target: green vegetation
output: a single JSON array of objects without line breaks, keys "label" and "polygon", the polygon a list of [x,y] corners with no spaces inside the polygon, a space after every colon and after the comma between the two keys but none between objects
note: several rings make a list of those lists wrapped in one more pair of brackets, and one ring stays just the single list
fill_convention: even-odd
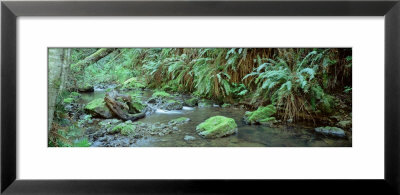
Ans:
[{"label": "green vegetation", "polygon": [[66,98],[62,101],[67,104],[68,104],[73,102],[74,100],[74,98]]},{"label": "green vegetation", "polygon": [[116,126],[115,127],[111,129],[110,133],[119,133],[119,132],[123,135],[131,135],[135,133],[135,130],[136,126],[131,122],[133,121],[126,121],[125,123],[121,123]]},{"label": "green vegetation", "polygon": [[124,82],[122,86],[123,89],[141,89],[145,88],[145,85],[139,81],[138,80],[136,77],[133,77],[129,79]]},{"label": "green vegetation", "polygon": [[168,98],[172,96],[168,93],[164,91],[157,91],[153,93],[152,97],[157,98]]},{"label": "green vegetation", "polygon": [[185,105],[192,107],[194,107],[198,105],[198,99],[196,98],[190,98],[192,99],[188,99],[184,101]]},{"label": "green vegetation", "polygon": [[206,138],[216,138],[225,136],[233,134],[237,132],[237,125],[234,119],[222,116],[214,116],[201,123],[196,127],[196,131],[202,136]]},{"label": "green vegetation", "polygon": [[269,105],[265,107],[259,107],[256,111],[250,112],[246,112],[245,117],[245,122],[249,124],[257,124],[267,122],[275,121],[275,117],[272,117],[276,112],[274,105]]},{"label": "green vegetation", "polygon": [[93,116],[98,117],[107,118],[111,118],[112,116],[112,115],[105,102],[103,98],[97,98],[88,103],[85,107],[85,110],[90,114]]},{"label": "green vegetation", "polygon": [[89,142],[87,138],[82,138],[84,139],[78,140],[78,141],[74,143],[73,147],[90,147],[91,143]]}]

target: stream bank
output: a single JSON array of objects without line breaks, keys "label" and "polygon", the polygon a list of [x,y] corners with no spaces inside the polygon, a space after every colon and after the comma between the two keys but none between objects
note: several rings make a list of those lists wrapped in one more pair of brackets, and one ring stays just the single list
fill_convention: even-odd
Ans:
[{"label": "stream bank", "polygon": [[[146,117],[127,125],[133,125],[135,130],[135,134],[129,134],[120,132],[111,132],[116,126],[127,123],[122,120],[116,119],[105,119],[88,117],[89,115],[81,113],[80,119],[80,123],[84,136],[87,137],[92,147],[352,147],[351,134],[344,138],[329,136],[319,133],[315,131],[315,125],[311,123],[293,123],[289,125],[284,125],[280,124],[272,126],[264,125],[248,125],[242,118],[248,110],[241,106],[220,106],[208,100],[202,100],[195,106],[190,107],[184,102],[192,97],[179,94],[172,95],[173,99],[184,105],[180,110],[167,109],[163,106],[157,105],[151,99],[155,91],[147,90],[134,91],[139,96],[143,103],[147,103]],[[213,116],[224,116],[234,119],[237,125],[237,133],[223,137],[211,139],[207,139],[199,135],[196,131],[196,126]],[[97,87],[94,92],[86,93],[82,93],[77,104],[82,106],[97,98],[104,98],[107,91]],[[184,117],[189,119],[177,124],[172,121]],[[127,90],[120,93],[129,93],[133,91]]]}]

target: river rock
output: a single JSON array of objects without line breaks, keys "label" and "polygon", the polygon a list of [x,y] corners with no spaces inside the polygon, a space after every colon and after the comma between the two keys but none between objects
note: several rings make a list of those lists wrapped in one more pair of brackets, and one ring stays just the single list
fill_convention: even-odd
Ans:
[{"label": "river rock", "polygon": [[106,104],[103,98],[97,98],[88,103],[84,108],[86,112],[94,117],[104,118],[108,119],[113,117],[112,113],[111,112],[106,105]]},{"label": "river rock", "polygon": [[83,93],[94,92],[94,87],[93,85],[85,84],[87,85],[78,86],[77,91]]},{"label": "river rock", "polygon": [[152,97],[148,99],[147,102],[153,104],[157,103],[157,98],[153,97]]},{"label": "river rock", "polygon": [[213,102],[209,100],[202,99],[202,101],[201,99],[198,103],[198,107],[201,108],[209,108],[213,107]]},{"label": "river rock", "polygon": [[177,118],[172,120],[167,123],[170,125],[177,125],[186,123],[190,121],[190,118],[184,117],[179,117],[181,118]]},{"label": "river rock", "polygon": [[186,135],[184,138],[185,141],[189,141],[196,140],[196,138],[192,136]]},{"label": "river rock", "polygon": [[183,104],[182,103],[175,100],[169,99],[171,100],[168,100],[160,106],[161,109],[172,110],[182,110],[183,106]]},{"label": "river rock", "polygon": [[196,98],[192,98],[190,99],[186,99],[184,102],[184,104],[185,106],[194,107],[198,105],[198,99]]},{"label": "river rock", "polygon": [[199,135],[205,138],[217,138],[226,136],[237,133],[238,129],[237,130],[237,125],[234,119],[222,116],[215,116],[208,119],[196,127],[196,131],[197,131]]},{"label": "river rock", "polygon": [[320,133],[324,135],[336,137],[345,137],[346,135],[344,130],[340,128],[336,127],[331,127],[327,126],[325,127],[321,127],[315,128],[315,131],[318,133]]},{"label": "river rock", "polygon": [[121,122],[122,122],[121,120],[117,119],[105,119],[107,120],[102,120],[102,121],[98,123],[102,128],[107,128],[105,129],[112,127]]}]

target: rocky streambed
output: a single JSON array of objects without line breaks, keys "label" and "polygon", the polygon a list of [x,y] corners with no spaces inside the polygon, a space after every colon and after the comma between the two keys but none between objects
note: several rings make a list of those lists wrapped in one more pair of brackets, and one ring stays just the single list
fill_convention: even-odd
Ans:
[{"label": "rocky streambed", "polygon": [[209,100],[200,99],[180,94],[170,94],[165,92],[146,90],[129,90],[119,92],[130,95],[131,100],[122,99],[117,101],[125,102],[130,101],[132,105],[127,103],[125,107],[120,107],[129,117],[142,113],[146,116],[133,121],[118,117],[102,108],[96,107],[91,111],[87,106],[97,99],[97,104],[103,104],[102,99],[111,91],[103,90],[96,90],[90,93],[83,93],[74,103],[66,104],[79,122],[79,126],[93,147],[133,147],[137,146],[154,147],[225,147],[305,147],[310,146],[347,147],[352,145],[351,133],[338,128],[324,127],[315,128],[313,124],[306,123],[285,125],[279,124],[275,118],[269,115],[265,118],[265,112],[272,113],[271,107],[263,107],[257,110],[250,112],[243,107],[226,104],[218,105]]}]

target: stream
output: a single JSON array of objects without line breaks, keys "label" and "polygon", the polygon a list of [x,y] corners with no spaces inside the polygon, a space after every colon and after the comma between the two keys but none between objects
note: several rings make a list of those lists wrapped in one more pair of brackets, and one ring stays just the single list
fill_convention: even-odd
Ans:
[{"label": "stream", "polygon": [[[193,107],[185,107],[181,110],[174,110],[170,111],[158,109],[153,113],[138,121],[151,124],[158,123],[168,123],[168,121],[181,117],[186,117],[191,118],[189,122],[179,126],[179,131],[161,136],[146,136],[138,139],[133,142],[126,141],[126,146],[139,147],[351,147],[352,143],[351,138],[334,138],[315,133],[313,124],[293,124],[289,126],[281,125],[276,128],[260,125],[246,125],[243,121],[243,117],[246,110],[238,107],[234,107],[222,108],[215,105],[212,107],[205,108]],[[233,118],[238,126],[238,133],[226,137],[211,139],[207,139],[203,138],[196,133],[196,126],[210,117],[220,115]],[[80,103],[85,104],[96,98],[103,98],[106,92],[100,88],[91,93],[83,93]],[[149,90],[144,90],[142,96],[142,100],[145,101],[150,98],[153,92]],[[91,146],[103,146],[95,141]],[[192,140],[184,140],[185,136],[191,136]],[[100,128],[95,123],[91,124],[96,128]]]}]

